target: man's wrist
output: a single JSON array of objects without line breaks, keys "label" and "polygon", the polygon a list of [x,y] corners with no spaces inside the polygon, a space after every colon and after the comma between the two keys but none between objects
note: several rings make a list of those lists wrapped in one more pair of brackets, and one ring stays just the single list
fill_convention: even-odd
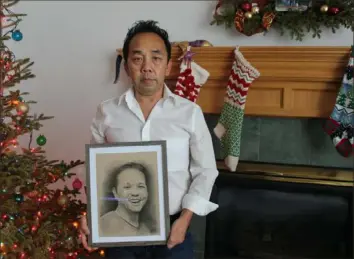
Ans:
[{"label": "man's wrist", "polygon": [[182,210],[180,218],[181,218],[189,223],[192,219],[193,215],[193,212],[190,210],[185,208],[185,209]]}]

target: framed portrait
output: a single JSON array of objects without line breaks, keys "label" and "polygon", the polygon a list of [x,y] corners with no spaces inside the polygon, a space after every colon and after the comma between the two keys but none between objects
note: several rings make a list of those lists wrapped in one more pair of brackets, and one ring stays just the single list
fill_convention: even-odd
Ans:
[{"label": "framed portrait", "polygon": [[131,246],[158,245],[167,243],[170,225],[168,191],[166,141],[147,141],[143,142],[126,142],[111,144],[86,144],[87,200],[88,210],[87,214],[88,226],[90,230],[88,241],[92,247],[108,247]]}]

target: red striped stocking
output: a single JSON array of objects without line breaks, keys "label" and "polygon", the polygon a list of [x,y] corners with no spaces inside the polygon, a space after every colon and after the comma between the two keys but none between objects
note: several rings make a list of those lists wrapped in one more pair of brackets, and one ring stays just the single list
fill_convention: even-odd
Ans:
[{"label": "red striped stocking", "polygon": [[199,95],[200,89],[205,83],[209,77],[209,72],[203,68],[193,61],[191,61],[189,66],[184,62],[181,63],[180,68],[180,74],[177,79],[177,83],[174,92],[175,94],[185,98],[193,102],[196,102]]}]

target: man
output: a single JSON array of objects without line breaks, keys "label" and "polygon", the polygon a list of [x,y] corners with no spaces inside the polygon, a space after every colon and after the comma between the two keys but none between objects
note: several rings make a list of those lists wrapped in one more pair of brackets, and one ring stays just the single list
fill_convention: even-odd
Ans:
[{"label": "man", "polygon": [[[212,187],[218,174],[211,136],[205,121],[201,108],[196,104],[172,93],[165,84],[165,77],[169,75],[172,66],[171,57],[171,45],[166,31],[158,27],[154,21],[139,21],[128,31],[123,48],[124,67],[128,75],[132,80],[132,87],[119,97],[104,101],[99,106],[91,128],[94,143],[134,141],[166,140],[168,160],[169,210],[171,222],[171,228],[167,246],[111,248],[106,250],[107,258],[140,258],[177,259],[193,259],[193,246],[191,234],[187,231],[194,213],[202,217],[217,209],[218,205],[209,201]],[[88,234],[86,219],[82,218],[82,232]],[[85,235],[81,235],[85,244]]]},{"label": "man", "polygon": [[144,218],[141,218],[141,212],[146,204],[148,199],[148,194],[146,178],[147,170],[142,164],[132,162],[124,164],[113,171],[112,177],[110,177],[108,184],[112,185],[110,189],[118,203],[117,207],[112,211],[105,214],[100,217],[100,236],[132,236],[147,235],[151,234],[151,228],[144,222]]}]

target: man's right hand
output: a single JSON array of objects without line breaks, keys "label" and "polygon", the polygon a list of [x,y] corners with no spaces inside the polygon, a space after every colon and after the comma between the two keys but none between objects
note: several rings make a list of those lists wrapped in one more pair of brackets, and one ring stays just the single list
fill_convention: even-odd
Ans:
[{"label": "man's right hand", "polygon": [[83,215],[80,220],[80,224],[79,228],[80,238],[83,245],[85,249],[86,249],[90,252],[99,249],[97,248],[93,248],[89,246],[88,247],[87,238],[86,236],[90,234],[90,232],[87,223],[87,219],[86,215]]}]

